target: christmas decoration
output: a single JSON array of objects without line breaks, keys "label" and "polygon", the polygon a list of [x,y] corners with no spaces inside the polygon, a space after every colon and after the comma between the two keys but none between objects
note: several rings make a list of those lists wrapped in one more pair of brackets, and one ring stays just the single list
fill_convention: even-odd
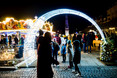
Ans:
[{"label": "christmas decoration", "polygon": [[114,53],[117,51],[115,47],[114,49],[114,41],[112,40],[109,39],[111,38],[106,38],[107,43],[106,41],[105,43],[103,39],[100,47],[100,60],[103,61],[111,61]]}]

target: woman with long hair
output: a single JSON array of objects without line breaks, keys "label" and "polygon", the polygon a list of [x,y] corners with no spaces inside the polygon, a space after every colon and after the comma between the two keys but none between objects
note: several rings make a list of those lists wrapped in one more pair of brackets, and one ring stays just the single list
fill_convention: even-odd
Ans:
[{"label": "woman with long hair", "polygon": [[53,73],[51,65],[52,63],[57,64],[58,64],[60,63],[52,58],[52,54],[50,53],[52,53],[51,40],[51,34],[48,32],[46,32],[44,37],[41,41],[39,46],[38,47],[38,76],[37,74],[38,78],[53,78]]}]

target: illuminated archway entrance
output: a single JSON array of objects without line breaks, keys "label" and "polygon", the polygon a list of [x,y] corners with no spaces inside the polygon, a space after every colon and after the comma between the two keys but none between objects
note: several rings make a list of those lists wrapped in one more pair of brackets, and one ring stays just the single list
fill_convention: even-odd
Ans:
[{"label": "illuminated archway entrance", "polygon": [[36,58],[34,51],[35,52],[34,48],[35,42],[35,32],[36,34],[39,28],[41,29],[45,21],[46,21],[52,17],[57,16],[55,15],[66,14],[71,14],[79,16],[84,18],[93,24],[99,32],[102,38],[102,40],[103,38],[105,42],[105,38],[104,35],[102,31],[96,22],[91,18],[87,15],[79,11],[74,10],[70,9],[56,9],[58,10],[54,10],[46,13],[39,17],[36,22],[32,25],[29,31],[25,40],[24,49],[24,61],[20,63],[17,65],[15,66],[17,67],[25,63],[27,67],[33,62],[37,59]]}]

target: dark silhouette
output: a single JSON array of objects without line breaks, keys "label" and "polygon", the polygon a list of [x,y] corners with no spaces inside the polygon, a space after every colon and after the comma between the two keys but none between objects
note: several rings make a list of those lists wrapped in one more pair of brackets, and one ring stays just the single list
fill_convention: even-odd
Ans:
[{"label": "dark silhouette", "polygon": [[72,42],[76,40],[77,40],[77,34],[74,34],[72,41]]},{"label": "dark silhouette", "polygon": [[11,36],[7,37],[9,38],[9,45],[13,44],[12,43],[12,37]]},{"label": "dark silhouette", "polygon": [[87,38],[85,32],[82,36],[83,47],[83,51],[86,52],[86,46]]},{"label": "dark silhouette", "polygon": [[69,64],[68,68],[72,68],[73,66],[73,48],[71,42],[71,40],[68,40],[67,45],[67,49],[69,57]]},{"label": "dark silhouette", "polygon": [[53,46],[54,50],[53,51],[53,57],[56,61],[57,60],[58,52],[60,48],[59,45],[55,40],[54,38]]},{"label": "dark silhouette", "polygon": [[74,56],[73,60],[75,67],[75,73],[78,73],[75,75],[81,75],[81,72],[80,72],[77,64],[79,64],[81,59],[81,54],[80,41],[76,40],[73,42],[74,52]]},{"label": "dark silhouette", "polygon": [[52,54],[50,53],[52,53],[51,40],[51,34],[48,32],[46,32],[44,37],[41,37],[41,39],[39,39],[38,48],[38,60],[37,71],[38,69],[37,73],[37,77],[40,78],[53,78],[53,72],[51,66],[52,63],[57,64],[58,64],[60,63],[52,58]]},{"label": "dark silhouette", "polygon": [[60,46],[61,42],[61,39],[58,35],[57,33],[55,37],[57,42]]},{"label": "dark silhouette", "polygon": [[18,40],[17,36],[15,36],[14,41],[15,41],[15,45],[18,45]]},{"label": "dark silhouette", "polygon": [[91,47],[93,43],[93,41],[95,38],[95,36],[93,32],[89,32],[87,36],[87,53],[88,51],[88,46],[90,46],[90,54],[91,52]]},{"label": "dark silhouette", "polygon": [[77,40],[79,40],[80,42],[80,47],[82,48],[83,47],[82,42],[81,43],[82,36],[80,32],[77,36]]},{"label": "dark silhouette", "polygon": [[63,58],[63,62],[62,60],[63,64],[66,60],[66,45],[64,44],[62,44],[61,53]]},{"label": "dark silhouette", "polygon": [[24,45],[24,37],[22,35],[21,40],[21,45]]}]

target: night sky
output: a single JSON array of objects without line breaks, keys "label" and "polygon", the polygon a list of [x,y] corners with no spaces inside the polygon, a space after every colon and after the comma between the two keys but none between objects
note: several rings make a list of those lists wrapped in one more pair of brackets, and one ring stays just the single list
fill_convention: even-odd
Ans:
[{"label": "night sky", "polygon": [[[115,0],[62,0],[56,1],[58,0],[51,0],[53,1],[49,0],[47,1],[43,0],[33,1],[35,0],[27,1],[23,0],[13,1],[14,2],[10,1],[6,1],[6,0],[2,2],[1,1],[0,8],[0,21],[3,20],[4,17],[13,17],[18,20],[20,19],[33,18],[35,17],[33,16],[38,16],[38,17],[47,12],[55,9],[63,8],[67,8],[77,10],[82,12],[86,14],[94,19],[99,17],[100,16],[105,17],[106,15],[106,13],[107,9],[111,8],[113,4],[117,1]],[[88,21],[83,18],[79,17],[80,16],[70,15],[69,13],[68,18],[70,29],[71,34],[72,32],[77,30],[78,31],[85,29],[88,25],[91,25]],[[60,15],[56,16],[48,20],[54,24],[54,29],[55,31],[59,30],[64,32],[63,29],[64,31],[65,21],[65,15]]]}]

